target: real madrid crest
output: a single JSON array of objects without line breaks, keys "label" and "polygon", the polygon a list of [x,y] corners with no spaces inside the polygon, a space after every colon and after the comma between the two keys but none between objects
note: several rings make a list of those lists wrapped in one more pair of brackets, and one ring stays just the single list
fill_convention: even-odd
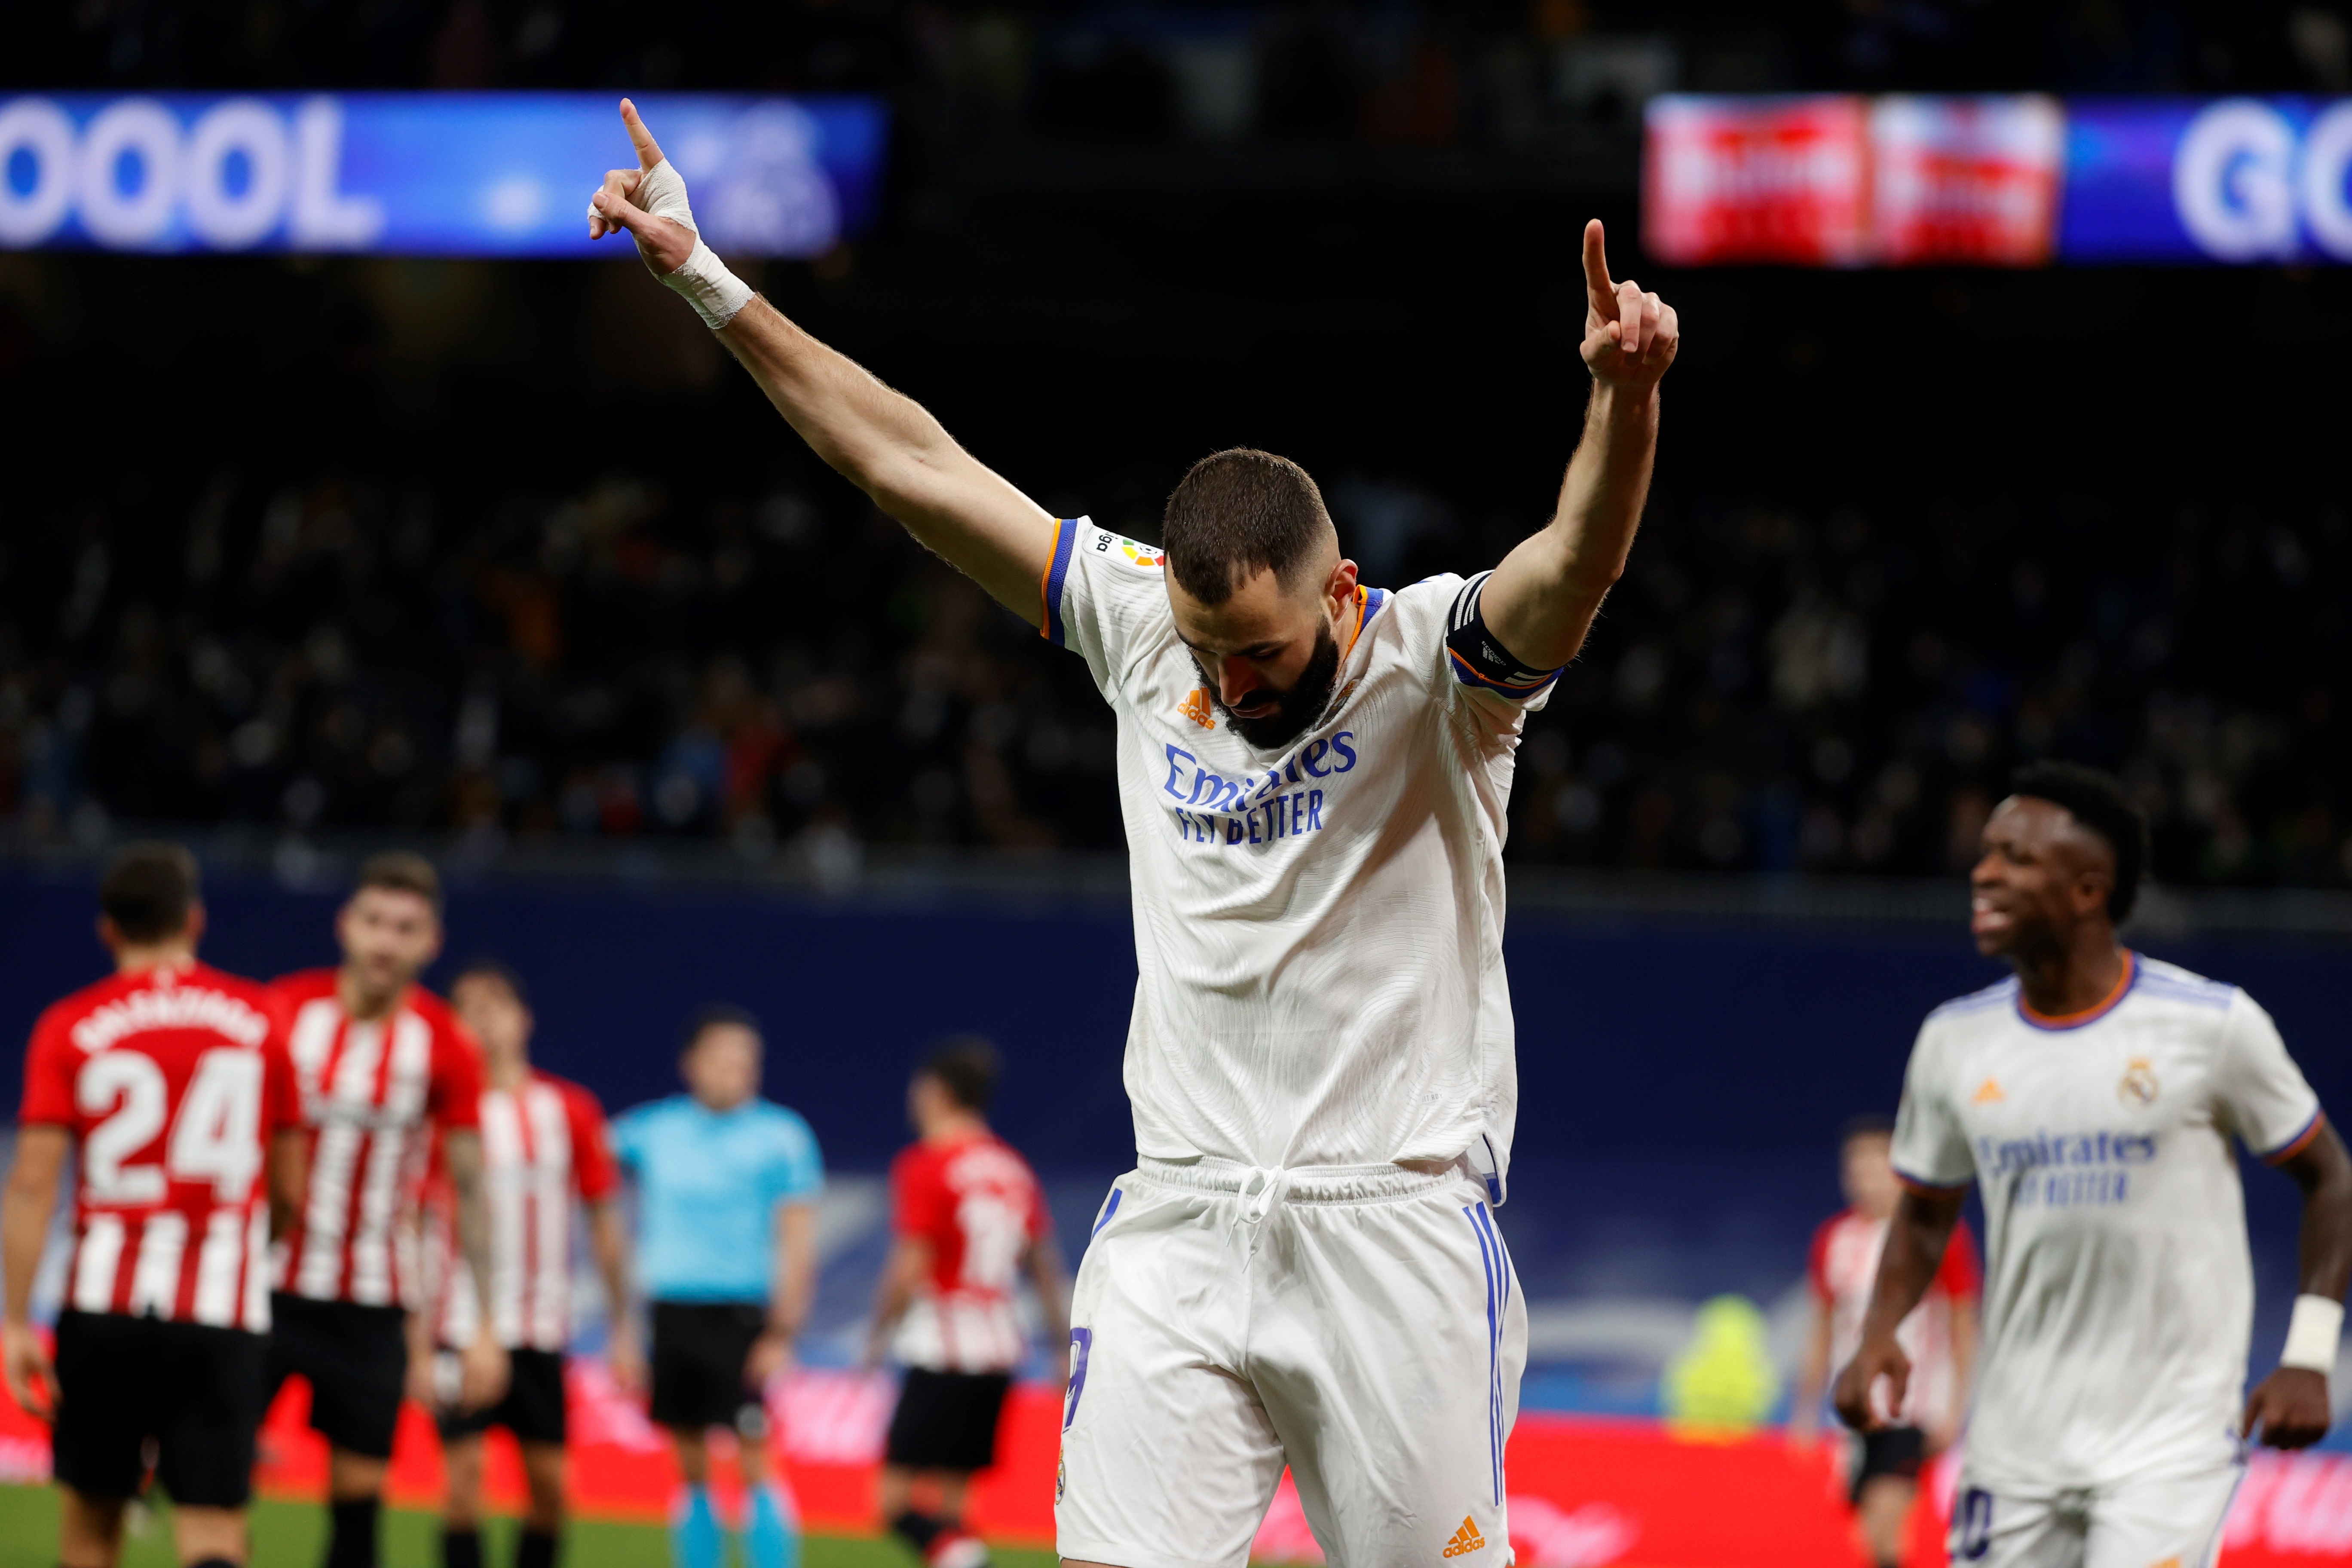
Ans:
[{"label": "real madrid crest", "polygon": [[2150,1062],[2146,1058],[2136,1058],[2131,1059],[2119,1083],[2118,1089],[2119,1098],[2126,1106],[2137,1109],[2145,1109],[2153,1104],[2159,1095],[2159,1085]]}]

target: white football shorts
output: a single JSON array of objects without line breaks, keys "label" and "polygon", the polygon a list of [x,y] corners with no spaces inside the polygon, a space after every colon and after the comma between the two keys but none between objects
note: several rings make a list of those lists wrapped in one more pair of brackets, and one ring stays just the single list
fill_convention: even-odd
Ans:
[{"label": "white football shorts", "polygon": [[2218,1562],[2228,1509],[2245,1470],[2241,1463],[2210,1470],[2154,1477],[2088,1489],[2040,1488],[2001,1483],[1995,1488],[1975,1484],[1964,1474],[1954,1502],[1947,1548],[1955,1568],[2210,1568]]},{"label": "white football shorts", "polygon": [[1510,1563],[1503,1448],[1516,1416],[1526,1342],[1526,1312],[1482,1183],[1462,1163],[1433,1173],[1392,1165],[1265,1172],[1211,1159],[1181,1163],[1148,1160],[1116,1184],[1100,1214],[1076,1281],[1056,1509],[1059,1555],[1125,1568],[1241,1568],[1287,1463],[1309,1523],[1333,1568],[1504,1568]]}]

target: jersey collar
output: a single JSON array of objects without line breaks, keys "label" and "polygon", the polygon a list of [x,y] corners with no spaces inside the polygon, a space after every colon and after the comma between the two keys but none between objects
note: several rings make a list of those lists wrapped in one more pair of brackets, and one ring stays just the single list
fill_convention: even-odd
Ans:
[{"label": "jersey collar", "polygon": [[1355,593],[1353,615],[1341,657],[1345,658],[1351,653],[1364,627],[1379,612],[1386,596],[1383,590],[1369,588],[1360,584]]},{"label": "jersey collar", "polygon": [[2068,1015],[2052,1016],[2038,1013],[2026,1001],[2021,986],[2016,1005],[2020,1017],[2031,1026],[2045,1031],[2057,1032],[2082,1027],[2096,1021],[2114,1010],[2135,985],[2140,967],[2137,953],[2130,950],[2124,950],[2122,972],[2116,985],[2105,997],[2089,1008]]}]

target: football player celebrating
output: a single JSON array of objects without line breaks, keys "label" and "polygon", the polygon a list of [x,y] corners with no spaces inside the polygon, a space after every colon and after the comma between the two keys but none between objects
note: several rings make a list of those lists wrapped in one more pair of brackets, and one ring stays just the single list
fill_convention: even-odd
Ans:
[{"label": "football player celebrating", "polygon": [[1584,229],[1583,427],[1550,520],[1486,573],[1436,576],[1393,592],[1360,583],[1311,476],[1274,453],[1237,448],[1203,457],[1169,498],[1160,549],[1047,511],[959,446],[931,415],[803,331],[735,279],[698,237],[684,184],[631,105],[622,105],[638,166],[611,171],[590,208],[590,235],[626,231],[653,271],[688,300],[809,446],[925,544],[1086,665],[1118,722],[1117,771],[1129,858],[1139,979],[1124,1066],[1140,1159],[1108,1200],[1076,1285],[1056,1539],[1066,1560],[1128,1568],[1238,1568],[1286,1466],[1318,1539],[1334,1563],[1424,1563],[1508,1542],[1504,1459],[1525,1352],[1526,1311],[1490,1209],[1503,1200],[1517,1106],[1514,1026],[1501,942],[1507,801],[1525,713],[1545,701],[1625,564],[1651,482],[1664,376],[1679,349],[1676,312],[1633,282],[1611,278],[1600,224]]}]

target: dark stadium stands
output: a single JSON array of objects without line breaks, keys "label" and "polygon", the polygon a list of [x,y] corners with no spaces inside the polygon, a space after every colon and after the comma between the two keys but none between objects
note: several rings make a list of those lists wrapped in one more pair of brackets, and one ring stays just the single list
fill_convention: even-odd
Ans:
[{"label": "dark stadium stands", "polygon": [[[1631,575],[1524,750],[1511,855],[1525,865],[1944,874],[2016,760],[2059,753],[2120,769],[2155,814],[2166,881],[2339,886],[2352,879],[2345,680],[2352,541],[2336,395],[2352,315],[2342,268],[2250,278],[2270,336],[2221,395],[2179,341],[2211,290],[2189,274],[1654,274],[1634,245],[1637,103],[1653,90],[1879,85],[2340,91],[2352,58],[2340,6],[2007,4],[1787,6],[1770,22],[1694,5],[1188,6],[831,5],[677,8],[444,0],[349,8],[159,0],[148,5],[4,5],[13,80],[33,86],[646,86],[881,90],[894,105],[891,196],[875,237],[763,279],[783,308],[938,408],[951,429],[1049,504],[1144,534],[1183,463],[1220,444],[1275,444],[1309,463],[1373,582],[1483,566],[1541,518],[1580,397],[1560,264],[1584,212],[1608,218],[1613,253],[1681,302],[1690,348],[1671,384],[1658,489]],[[125,257],[0,255],[0,411],[21,458],[0,497],[0,821],[11,844],[94,843],[134,822],[737,845],[748,857],[871,845],[1103,850],[1118,845],[1108,718],[1085,679],[804,458],[732,367],[634,265]],[[2032,364],[2020,321],[2061,322],[2063,363]]]},{"label": "dark stadium stands", "polygon": [[[1078,662],[1047,647],[868,509],[782,484],[764,492],[681,495],[657,473],[620,466],[566,490],[468,491],[415,474],[336,470],[270,474],[226,463],[207,474],[119,476],[54,510],[15,510],[0,606],[0,807],[22,837],[72,836],[103,818],[537,835],[724,836],[754,856],[806,833],[845,832],[864,842],[1025,848],[1118,847],[1109,721]],[[2352,626],[2352,519],[2335,502],[2288,510],[2187,499],[2164,508],[2074,495],[2031,506],[1924,496],[1895,516],[1707,497],[1660,504],[1592,648],[1529,729],[1511,848],[1521,860],[1589,866],[1938,872],[1957,866],[2011,763],[2057,753],[2120,768],[2155,812],[2166,879],[2336,885],[2350,875],[2343,674]],[[1511,524],[1468,525],[1426,490],[1353,474],[1330,484],[1343,531],[1384,583],[1491,563]]]}]

